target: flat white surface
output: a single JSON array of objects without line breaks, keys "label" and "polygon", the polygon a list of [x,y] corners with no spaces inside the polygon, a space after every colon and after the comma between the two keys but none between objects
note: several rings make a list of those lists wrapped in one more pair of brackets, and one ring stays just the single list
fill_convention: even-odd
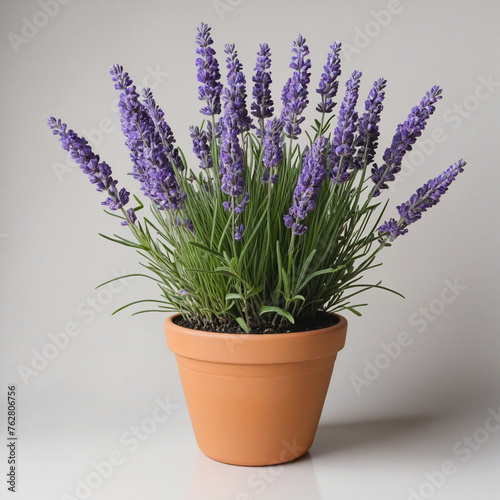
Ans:
[{"label": "flat white surface", "polygon": [[[2,478],[0,497],[27,500],[101,499],[286,500],[393,500],[420,498],[497,500],[499,493],[500,434],[491,415],[500,410],[500,344],[498,328],[498,142],[500,83],[498,60],[500,5],[495,1],[291,1],[279,0],[163,1],[73,0],[65,2],[6,0],[0,6],[1,93],[0,246],[1,385],[0,390],[0,472],[4,479],[7,467],[5,440],[7,384],[17,384],[18,424],[18,492],[10,495]],[[173,355],[167,350],[161,316],[109,315],[114,309],[130,301],[155,296],[149,283],[131,280],[100,294],[93,287],[117,274],[139,270],[134,254],[98,238],[97,232],[126,234],[100,208],[101,197],[66,156],[44,123],[53,114],[93,141],[96,151],[109,162],[121,184],[139,192],[127,173],[131,169],[115,107],[118,96],[107,73],[112,63],[123,64],[138,84],[151,85],[179,144],[192,160],[188,126],[201,123],[195,71],[194,35],[201,20],[210,24],[221,64],[224,43],[235,42],[249,81],[259,43],[268,41],[273,53],[273,90],[277,111],[281,110],[280,91],[291,71],[288,67],[292,42],[300,32],[308,39],[313,66],[308,117],[314,117],[315,89],[330,45],[336,38],[344,43],[340,92],[353,69],[363,70],[360,105],[376,78],[389,79],[381,125],[380,155],[391,140],[395,128],[434,83],[444,87],[444,96],[414,152],[407,156],[400,181],[393,186],[387,217],[420,186],[463,156],[469,165],[440,203],[383,254],[384,265],[373,278],[404,293],[406,300],[381,292],[370,292],[363,318],[349,316],[348,342],[338,358],[316,440],[309,454],[294,463],[274,468],[243,468],[214,463],[198,451],[191,428]],[[400,338],[407,342],[382,370],[372,368],[388,360],[384,352]],[[112,457],[117,464],[111,470],[105,463]],[[87,492],[80,481],[93,485]]]}]

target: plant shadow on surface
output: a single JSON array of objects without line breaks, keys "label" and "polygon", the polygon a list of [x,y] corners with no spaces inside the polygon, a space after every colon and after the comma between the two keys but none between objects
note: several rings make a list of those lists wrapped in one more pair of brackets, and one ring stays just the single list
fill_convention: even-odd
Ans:
[{"label": "plant shadow on surface", "polygon": [[[344,451],[359,451],[363,449],[370,450],[383,448],[387,449],[395,446],[406,448],[409,454],[415,446],[421,447],[423,438],[432,436],[432,440],[436,442],[436,433],[431,431],[436,427],[441,427],[448,418],[443,415],[421,415],[423,416],[400,417],[341,424],[328,423],[319,425],[313,446],[310,451],[313,458],[337,454]],[[440,446],[438,438],[438,446]]]}]

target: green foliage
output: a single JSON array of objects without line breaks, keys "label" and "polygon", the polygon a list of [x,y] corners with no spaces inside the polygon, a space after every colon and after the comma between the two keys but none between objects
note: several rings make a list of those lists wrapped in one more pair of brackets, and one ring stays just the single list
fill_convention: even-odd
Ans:
[{"label": "green foliage", "polygon": [[[375,263],[376,255],[387,243],[379,240],[377,229],[386,206],[372,200],[366,165],[342,185],[326,180],[322,185],[315,208],[305,219],[308,229],[304,235],[296,236],[284,225],[283,218],[293,202],[293,194],[299,177],[303,150],[291,142],[285,149],[284,159],[276,170],[280,180],[274,185],[261,183],[263,147],[260,139],[249,132],[243,137],[245,156],[245,181],[250,197],[243,213],[235,216],[223,209],[223,202],[229,199],[220,189],[217,161],[220,155],[220,143],[213,141],[211,149],[214,168],[195,172],[186,168],[178,176],[180,186],[187,194],[185,209],[177,211],[160,210],[152,205],[150,215],[129,226],[134,238],[130,240],[114,235],[110,240],[135,249],[141,257],[141,264],[149,273],[139,273],[129,276],[147,276],[155,281],[160,290],[161,300],[151,300],[159,312],[179,311],[196,325],[206,327],[239,325],[246,333],[264,325],[270,327],[291,323],[300,318],[311,318],[320,311],[335,312],[346,309],[359,316],[358,308],[366,304],[352,304],[353,297],[373,287],[384,289],[380,284],[362,284],[361,280],[365,272],[379,265]],[[331,118],[324,124],[317,121],[310,141],[328,132]],[[242,241],[234,241],[234,227],[242,223],[246,226]],[[196,233],[177,223],[178,217],[191,220]]]}]

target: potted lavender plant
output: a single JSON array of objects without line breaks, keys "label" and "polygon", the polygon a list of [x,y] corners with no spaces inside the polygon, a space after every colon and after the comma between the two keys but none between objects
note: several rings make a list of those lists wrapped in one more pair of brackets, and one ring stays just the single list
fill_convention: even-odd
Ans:
[{"label": "potted lavender plant", "polygon": [[357,111],[361,73],[355,70],[348,79],[335,127],[332,120],[339,83],[341,43],[333,43],[316,90],[318,118],[310,128],[304,146],[298,141],[305,119],[302,114],[308,104],[311,64],[305,38],[299,36],[292,46],[291,76],[283,87],[281,112],[277,113],[271,94],[271,53],[267,44],[260,45],[253,78],[252,101],[248,107],[246,81],[234,44],[225,45],[227,84],[223,87],[209,27],[201,23],[196,37],[199,96],[205,121],[189,130],[199,168],[190,168],[149,88],[140,96],[129,75],[118,65],[111,67],[111,75],[120,96],[121,123],[133,165],[132,176],[139,181],[143,195],[151,200],[150,215],[137,218],[144,204],[135,196],[136,206],[130,208],[130,193],[112,178],[110,166],[93,152],[87,141],[54,117],[47,123],[98,190],[108,195],[103,204],[132,233],[129,239],[119,234],[105,238],[136,250],[147,273],[130,274],[153,280],[159,288],[159,299],[138,300],[121,308],[144,303],[155,305],[135,313],[154,311],[178,313],[166,319],[167,346],[175,353],[197,441],[203,452],[216,460],[239,465],[263,465],[289,461],[305,453],[313,442],[336,356],[345,343],[347,321],[339,312],[345,310],[359,315],[358,295],[371,288],[387,289],[380,282],[364,283],[364,274],[379,265],[376,256],[437,202],[466,164],[460,160],[416,191],[410,199],[397,207],[398,216],[382,222],[387,202],[381,195],[400,170],[404,156],[423,131],[442,90],[435,85],[400,125],[380,161],[375,162],[386,83],[383,78],[374,82],[360,115]]}]

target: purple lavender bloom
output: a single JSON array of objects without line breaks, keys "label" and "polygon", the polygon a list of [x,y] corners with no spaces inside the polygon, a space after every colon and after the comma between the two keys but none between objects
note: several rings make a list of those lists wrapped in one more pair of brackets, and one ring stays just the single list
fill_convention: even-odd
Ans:
[{"label": "purple lavender bloom", "polygon": [[271,97],[271,93],[270,86],[272,82],[270,70],[268,71],[271,65],[269,44],[265,43],[260,45],[260,49],[257,55],[257,60],[255,68],[255,76],[252,78],[254,85],[252,94],[255,101],[251,105],[251,111],[253,116],[262,120],[272,117],[274,110],[274,103]]},{"label": "purple lavender bloom", "polygon": [[128,74],[124,72],[123,67],[116,65],[111,68],[112,79],[115,83],[115,88],[122,91],[120,95],[119,107],[121,114],[122,129],[126,137],[126,144],[130,150],[133,164],[132,176],[141,183],[141,190],[161,209],[182,209],[186,194],[180,192],[175,170],[182,171],[184,167],[178,151],[174,146],[175,139],[170,128],[164,119],[164,113],[156,104],[150,90],[144,89],[144,104],[139,101],[139,96],[134,85]]},{"label": "purple lavender bloom", "polygon": [[333,100],[337,93],[339,84],[337,80],[341,72],[340,67],[340,62],[339,53],[341,49],[341,42],[335,41],[331,46],[331,51],[327,57],[327,61],[324,67],[324,73],[322,74],[318,89],[315,91],[321,95],[321,101],[316,108],[317,111],[324,113],[331,113],[336,104]]},{"label": "purple lavender bloom", "polygon": [[162,151],[162,152],[176,169],[180,172],[184,169],[184,166],[180,155],[178,149],[174,146],[175,140],[174,136],[170,127],[166,122],[164,118],[164,113],[154,100],[152,92],[149,88],[143,89],[144,105],[154,125],[155,130],[155,134],[151,134],[153,140]]},{"label": "purple lavender bloom", "polygon": [[426,125],[427,119],[431,116],[435,109],[434,105],[441,96],[442,91],[438,86],[434,86],[423,98],[418,106],[414,107],[411,111],[406,121],[398,126],[390,147],[386,149],[383,157],[384,163],[381,167],[374,165],[372,169],[372,180],[375,184],[373,191],[373,196],[378,196],[381,189],[388,189],[387,182],[395,180],[395,174],[400,171],[403,158],[406,152],[411,150],[413,145],[421,134]]},{"label": "purple lavender bloom", "polygon": [[222,85],[219,81],[221,77],[219,70],[219,65],[217,60],[214,56],[216,51],[211,47],[213,41],[210,35],[211,28],[203,22],[198,29],[196,40],[197,47],[195,52],[200,56],[196,60],[196,64],[198,68],[197,75],[197,79],[202,85],[198,87],[199,93],[199,99],[206,101],[207,105],[200,110],[203,115],[218,115],[221,111],[220,96],[222,89]]},{"label": "purple lavender bloom", "polygon": [[[137,218],[135,213],[133,209],[131,207],[129,210],[128,208],[127,214],[129,219],[132,224],[136,222]],[[128,221],[124,221],[120,224],[123,225],[128,225],[129,223]]]},{"label": "purple lavender bloom", "polygon": [[236,197],[242,194],[245,188],[245,184],[243,176],[244,162],[243,151],[239,143],[238,136],[238,132],[236,128],[233,124],[230,117],[225,117],[222,135],[222,142],[220,156],[219,172],[221,179],[221,188],[223,192],[233,197]]},{"label": "purple lavender bloom", "polygon": [[[220,145],[221,143],[221,139],[223,124],[223,119],[222,117],[216,122],[215,123],[215,139],[216,143]],[[213,134],[213,128],[212,124],[209,120],[207,123],[207,138],[210,143],[214,140]]]},{"label": "purple lavender bloom", "polygon": [[185,219],[184,222],[185,227],[191,232],[194,234],[195,234],[195,230],[194,225],[190,219]]},{"label": "purple lavender bloom", "polygon": [[222,99],[224,102],[224,119],[231,118],[232,124],[236,129],[238,133],[244,132],[250,130],[251,126],[251,118],[248,114],[246,106],[246,82],[245,77],[242,71],[243,67],[237,56],[237,52],[234,44],[226,44],[225,48],[225,52],[228,56],[226,60],[226,66],[228,70],[228,75],[227,79],[228,87],[223,90]]},{"label": "purple lavender bloom", "polygon": [[189,219],[182,219],[182,218],[178,216],[176,220],[176,223],[177,227],[184,227],[194,234],[195,234],[195,229],[193,224],[191,220]]},{"label": "purple lavender bloom", "polygon": [[284,129],[285,133],[289,138],[296,139],[301,132],[299,125],[306,119],[300,116],[309,102],[307,98],[308,94],[307,87],[310,81],[310,75],[309,70],[311,67],[310,59],[305,59],[309,53],[308,45],[305,45],[306,39],[300,35],[294,42],[292,52],[292,61],[289,66],[294,70],[292,77],[288,80],[283,89],[282,94],[282,102],[284,106],[281,115],[281,120],[284,124]]},{"label": "purple lavender bloom", "polygon": [[241,201],[241,202],[236,205],[234,211],[236,215],[241,214],[244,210],[245,207],[249,200],[249,193],[246,193],[244,197]]},{"label": "purple lavender bloom", "polygon": [[[125,206],[129,200],[129,192],[123,187],[119,192],[116,187],[117,183],[111,176],[112,172],[110,167],[105,161],[101,162],[99,155],[95,154],[85,138],[78,136],[72,129],[68,130],[67,125],[61,122],[61,120],[51,117],[46,121],[53,134],[59,136],[63,149],[70,152],[71,156],[79,165],[82,171],[87,174],[91,183],[96,185],[97,191],[106,192],[108,196],[106,200],[100,204],[108,206],[109,210],[118,210]],[[136,217],[133,209],[129,209],[127,213],[128,219],[121,224],[135,223]]]},{"label": "purple lavender bloom", "polygon": [[[239,203],[235,205],[234,209],[234,213],[237,215],[242,214],[244,209],[245,211],[245,206],[248,202],[250,195],[248,192]],[[228,201],[223,201],[222,206],[226,212],[232,212],[233,208],[233,206],[232,202]]]},{"label": "purple lavender bloom", "polygon": [[354,71],[346,84],[346,92],[339,111],[338,123],[334,131],[332,146],[329,152],[330,174],[333,181],[339,184],[347,181],[352,173],[349,171],[355,168],[355,135],[357,128],[358,115],[355,108],[358,98],[359,87],[361,75],[360,71]]},{"label": "purple lavender bloom", "polygon": [[289,210],[289,214],[284,216],[285,226],[291,228],[293,234],[302,235],[307,231],[307,227],[299,222],[305,219],[308,212],[314,209],[321,185],[327,176],[327,162],[326,153],[328,145],[328,141],[326,137],[320,136],[313,144],[311,149],[307,148],[302,159],[302,171],[295,189],[293,198],[294,202],[292,206]]},{"label": "purple lavender bloom", "polygon": [[381,243],[383,237],[388,236],[388,240],[392,242],[400,235],[405,234],[408,230],[403,227],[400,228],[397,221],[393,218],[389,219],[391,220],[384,222],[378,229]]},{"label": "purple lavender bloom", "polygon": [[282,140],[283,124],[277,117],[272,120],[267,120],[263,142],[264,148],[263,163],[265,167],[261,181],[264,182],[269,182],[270,179],[273,184],[278,180],[277,175],[271,176],[272,171],[280,164],[283,158],[283,142]]},{"label": "purple lavender bloom", "polygon": [[235,241],[241,241],[244,231],[244,224],[239,225],[241,226],[236,226],[235,231],[235,236],[234,234]]},{"label": "purple lavender bloom", "polygon": [[110,71],[112,79],[115,83],[114,88],[121,91],[120,98],[118,106],[120,111],[121,124],[122,130],[126,138],[126,145],[130,151],[130,155],[133,165],[133,170],[132,174],[135,179],[139,181],[142,185],[148,181],[148,176],[143,164],[144,150],[144,144],[142,138],[142,133],[147,134],[151,132],[154,126],[145,108],[139,100],[139,96],[134,85],[127,72],[126,73],[121,65],[113,65]]},{"label": "purple lavender bloom", "polygon": [[444,172],[436,178],[429,181],[425,184],[411,197],[409,201],[397,207],[398,212],[400,217],[399,222],[392,218],[379,227],[378,230],[381,237],[388,237],[389,241],[394,241],[398,236],[406,234],[408,231],[407,226],[420,219],[423,212],[430,208],[438,203],[442,195],[447,191],[449,186],[463,170],[466,162],[461,159],[458,162],[451,166]]},{"label": "purple lavender bloom", "polygon": [[213,162],[210,150],[210,140],[208,135],[206,131],[202,131],[196,126],[191,126],[189,130],[191,132],[190,136],[193,142],[193,151],[196,155],[200,162],[200,168],[203,169],[211,168],[213,166]]},{"label": "purple lavender bloom", "polygon": [[189,293],[184,289],[179,289],[178,294],[179,292],[179,295],[183,297],[187,295]]},{"label": "purple lavender bloom", "polygon": [[365,162],[367,166],[373,161],[378,144],[380,115],[383,108],[382,103],[385,97],[385,89],[387,81],[382,79],[375,81],[366,101],[365,102],[365,113],[360,117],[358,125],[358,135],[356,139],[356,145],[358,147],[356,167],[360,169],[364,168]]},{"label": "purple lavender bloom", "polygon": [[[243,213],[245,207],[248,202],[249,198],[249,193],[246,193],[246,194],[240,203],[236,204],[234,208],[234,213],[237,215]],[[222,203],[223,207],[227,212],[231,212],[232,210],[232,202],[230,201],[226,201]]]}]

